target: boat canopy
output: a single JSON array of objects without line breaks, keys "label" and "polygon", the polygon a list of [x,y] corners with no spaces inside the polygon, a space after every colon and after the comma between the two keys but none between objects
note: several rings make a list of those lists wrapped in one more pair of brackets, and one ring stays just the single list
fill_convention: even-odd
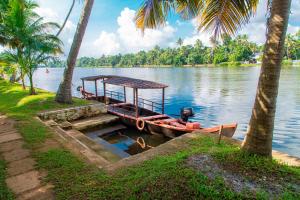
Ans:
[{"label": "boat canopy", "polygon": [[[96,76],[92,76],[86,77],[81,78],[82,81],[83,91],[85,91],[85,81],[90,81],[94,82],[95,86],[95,99],[99,99],[98,92],[98,86],[97,84],[98,80],[102,80],[103,86],[103,94],[104,100],[106,103],[107,95],[110,95],[110,98],[113,98],[113,96],[119,97],[123,97],[125,104],[126,102],[126,87],[134,89],[133,90],[133,103],[135,106],[136,113],[136,117],[140,116],[139,115],[138,113],[139,109],[138,110],[139,101],[140,99],[143,106],[146,105],[151,106],[152,110],[152,112],[154,108],[161,107],[161,111],[163,115],[164,113],[165,90],[165,88],[169,86],[167,85],[150,81],[119,76],[111,75],[100,75]],[[149,100],[143,99],[138,96],[138,90],[141,89],[161,89],[162,91],[162,103],[157,103]],[[106,84],[114,85],[123,87],[123,94],[119,92],[114,91],[110,91],[106,89]]]},{"label": "boat canopy", "polygon": [[138,79],[131,78],[125,77],[116,76],[107,79],[102,82],[104,83],[114,85],[122,86],[137,89],[162,89],[168,87],[167,85],[155,82]]},{"label": "boat canopy", "polygon": [[82,81],[95,81],[103,79],[106,79],[114,77],[118,77],[119,76],[109,75],[98,75],[96,76],[90,76],[81,78]]}]

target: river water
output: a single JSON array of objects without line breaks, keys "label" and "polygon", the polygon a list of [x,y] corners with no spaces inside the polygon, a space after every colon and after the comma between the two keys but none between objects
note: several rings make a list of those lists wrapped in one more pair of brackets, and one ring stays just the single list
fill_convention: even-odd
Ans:
[{"label": "river water", "polygon": [[[174,115],[179,114],[180,107],[193,107],[196,114],[191,120],[200,121],[201,125],[207,127],[220,124],[238,122],[238,129],[234,137],[243,140],[250,117],[255,95],[260,68],[258,67],[221,67],[181,68],[173,68],[76,68],[74,72],[73,81],[73,95],[77,96],[81,95],[75,90],[77,86],[81,85],[81,77],[93,75],[108,74],[124,76],[154,81],[170,85],[166,90],[166,106],[165,111],[167,114]],[[279,94],[278,98],[273,145],[274,149],[288,153],[292,155],[300,157],[300,67],[287,67],[282,70],[280,82]],[[63,73],[63,69],[49,69],[49,74],[42,68],[37,70],[34,76],[35,85],[40,88],[55,92],[62,78]],[[144,98],[157,101],[161,101],[161,91],[149,90],[141,90],[138,94]],[[94,93],[94,83],[86,83],[86,89]],[[132,100],[132,91],[128,89],[126,92],[130,100]],[[108,86],[114,89],[122,91],[122,88]],[[98,94],[102,92],[101,82],[99,88]]]}]

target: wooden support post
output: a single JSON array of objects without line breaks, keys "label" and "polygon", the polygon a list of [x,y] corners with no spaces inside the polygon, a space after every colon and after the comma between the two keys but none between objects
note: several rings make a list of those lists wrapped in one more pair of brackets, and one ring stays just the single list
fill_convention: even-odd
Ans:
[{"label": "wooden support post", "polygon": [[136,118],[140,117],[139,116],[139,112],[138,103],[138,90],[136,87],[135,92],[135,96],[136,96],[135,100],[136,114]]},{"label": "wooden support post", "polygon": [[104,102],[106,105],[106,83],[103,83],[104,97]]},{"label": "wooden support post", "polygon": [[98,97],[98,93],[97,84],[97,80],[95,80],[95,93],[96,99]]},{"label": "wooden support post", "polygon": [[84,92],[85,90],[85,84],[83,79],[82,81],[82,85]]},{"label": "wooden support post", "polygon": [[126,87],[124,85],[124,101],[126,104]]},{"label": "wooden support post", "polygon": [[135,105],[135,89],[133,87],[133,105]]},{"label": "wooden support post", "polygon": [[85,100],[86,96],[84,92],[85,90],[84,80],[82,78],[82,90],[84,91],[81,91],[81,94]]},{"label": "wooden support post", "polygon": [[164,114],[164,110],[165,110],[164,106],[165,102],[165,88],[163,88],[162,91],[162,114]]}]

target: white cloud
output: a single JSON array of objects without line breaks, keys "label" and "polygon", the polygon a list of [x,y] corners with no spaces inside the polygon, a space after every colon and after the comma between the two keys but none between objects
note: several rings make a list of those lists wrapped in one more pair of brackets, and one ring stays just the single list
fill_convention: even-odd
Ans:
[{"label": "white cloud", "polygon": [[35,9],[36,13],[43,17],[45,17],[43,18],[47,21],[54,21],[58,19],[59,19],[59,17],[57,13],[53,10],[51,8],[39,7]]},{"label": "white cloud", "polygon": [[194,30],[192,36],[189,36],[183,39],[183,44],[186,45],[191,45],[195,44],[198,39],[202,41],[202,43],[206,46],[211,46],[210,37],[212,36],[209,33],[205,32],[199,32],[198,29],[197,19],[196,18],[192,20],[191,19],[192,26],[193,24]]},{"label": "white cloud", "polygon": [[175,35],[174,34],[176,30],[172,26],[167,23],[164,27],[157,29],[146,29],[143,35],[141,31],[137,29],[134,22],[135,11],[128,8],[124,8],[117,19],[118,27],[116,33],[109,33],[105,31],[102,31],[97,39],[95,40],[93,44],[98,56],[102,54],[132,53],[137,52],[141,50],[147,50],[151,49],[156,45],[163,47],[169,46],[174,39]]},{"label": "white cloud", "polygon": [[118,53],[120,49],[120,45],[117,38],[116,34],[112,33],[108,33],[104,31],[102,31],[100,35],[96,41],[95,39],[94,46],[98,48],[98,51],[96,52],[98,55],[105,54],[105,55],[116,54]]},{"label": "white cloud", "polygon": [[[63,13],[55,8],[58,6],[53,4],[47,5],[51,7],[46,7],[41,3],[47,3],[42,1],[38,3],[40,3],[40,7],[36,8],[35,10],[40,16],[44,18],[45,21],[50,22],[55,22],[59,24],[60,25],[62,25],[66,16],[66,10],[61,10],[65,13]],[[74,34],[76,29],[76,25],[69,19],[69,21],[68,19],[64,28],[60,34],[59,37],[62,41],[64,45],[63,48],[66,55],[71,46]],[[56,32],[59,30],[53,30],[53,33],[56,34]]]}]

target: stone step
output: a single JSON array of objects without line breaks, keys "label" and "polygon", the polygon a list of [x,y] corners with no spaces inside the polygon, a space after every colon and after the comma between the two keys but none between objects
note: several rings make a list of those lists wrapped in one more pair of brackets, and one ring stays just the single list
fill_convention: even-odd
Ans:
[{"label": "stone step", "polygon": [[32,171],[15,176],[10,177],[6,179],[6,183],[10,189],[14,192],[14,194],[18,195],[24,192],[35,189],[36,188],[41,185],[40,179],[40,175],[38,171],[34,170],[35,171]]},{"label": "stone step", "polygon": [[31,158],[27,158],[23,159],[15,161],[9,163],[7,167],[7,172],[8,176],[13,176],[33,170],[35,168],[36,162]]},{"label": "stone step", "polygon": [[116,116],[108,114],[103,114],[98,116],[85,119],[73,121],[72,124],[73,128],[77,130],[82,130],[91,128],[95,127],[99,125],[102,125],[114,122],[120,119]]},{"label": "stone step", "polygon": [[21,148],[17,148],[13,150],[8,152],[3,153],[2,155],[6,162],[11,162],[23,159],[30,156],[30,154],[29,150]]},{"label": "stone step", "polygon": [[0,143],[3,143],[11,141],[20,139],[22,138],[20,134],[13,132],[15,133],[7,134],[1,134],[0,137]]},{"label": "stone step", "polygon": [[50,200],[55,199],[55,196],[53,190],[54,185],[47,184],[49,185],[42,186],[32,190],[24,193],[20,195],[15,199],[19,200]]}]

